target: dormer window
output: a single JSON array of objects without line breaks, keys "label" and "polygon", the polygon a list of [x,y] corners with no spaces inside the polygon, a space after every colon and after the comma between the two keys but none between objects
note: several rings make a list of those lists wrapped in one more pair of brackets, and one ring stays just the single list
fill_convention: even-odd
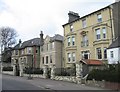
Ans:
[{"label": "dormer window", "polygon": [[102,17],[101,13],[97,15],[97,20],[98,22],[102,22]]},{"label": "dormer window", "polygon": [[82,27],[85,28],[86,26],[86,19],[83,19],[82,22]]},{"label": "dormer window", "polygon": [[73,24],[70,24],[70,32],[73,32]]}]

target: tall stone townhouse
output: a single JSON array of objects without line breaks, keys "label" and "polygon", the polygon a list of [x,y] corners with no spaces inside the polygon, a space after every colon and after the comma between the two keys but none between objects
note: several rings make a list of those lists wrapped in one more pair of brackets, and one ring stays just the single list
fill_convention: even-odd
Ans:
[{"label": "tall stone townhouse", "polygon": [[117,38],[118,34],[120,34],[120,31],[117,30],[120,29],[119,22],[120,24],[120,21],[118,21],[120,14],[120,12],[118,12],[120,9],[120,2],[116,2],[110,5],[93,12],[87,15],[80,17],[78,13],[75,13],[71,11],[68,13],[69,17],[68,23],[67,23],[63,25],[64,31],[64,53],[65,67],[72,67],[73,64],[82,61],[86,62],[88,61],[92,62],[93,61],[97,61],[105,63],[107,63],[107,49],[110,44]]},{"label": "tall stone townhouse", "polygon": [[19,43],[14,47],[14,50],[12,52],[12,63],[13,67],[14,75],[19,75],[20,73],[18,72],[23,71],[24,68],[26,67],[26,68],[30,67],[39,68],[40,60],[40,38],[35,38],[30,40],[29,40],[22,43],[20,39]]},{"label": "tall stone townhouse", "polygon": [[40,53],[40,57],[41,61],[40,66],[42,69],[44,66],[48,66],[46,67],[50,68],[54,66],[57,68],[61,68],[63,65],[62,58],[63,60],[62,52],[63,54],[63,36],[62,36],[58,34],[54,35],[56,36],[51,37],[47,35],[44,40],[44,42],[42,46],[41,45]]}]

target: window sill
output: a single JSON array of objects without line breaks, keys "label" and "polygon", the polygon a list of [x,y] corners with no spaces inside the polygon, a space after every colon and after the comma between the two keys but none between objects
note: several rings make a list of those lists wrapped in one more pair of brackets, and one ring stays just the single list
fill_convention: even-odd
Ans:
[{"label": "window sill", "polygon": [[73,62],[67,62],[67,64],[73,64],[77,62],[75,61]]}]

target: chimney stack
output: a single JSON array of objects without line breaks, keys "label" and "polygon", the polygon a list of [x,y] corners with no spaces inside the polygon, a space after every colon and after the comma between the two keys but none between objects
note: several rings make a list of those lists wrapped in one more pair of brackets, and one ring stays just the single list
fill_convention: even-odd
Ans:
[{"label": "chimney stack", "polygon": [[71,11],[70,10],[68,14],[69,16],[69,20],[68,21],[69,23],[79,18],[80,18],[79,14]]},{"label": "chimney stack", "polygon": [[20,38],[19,40],[19,44],[23,43],[22,42]]},{"label": "chimney stack", "polygon": [[40,36],[40,45],[43,45],[44,44],[43,35],[43,31],[41,31]]}]

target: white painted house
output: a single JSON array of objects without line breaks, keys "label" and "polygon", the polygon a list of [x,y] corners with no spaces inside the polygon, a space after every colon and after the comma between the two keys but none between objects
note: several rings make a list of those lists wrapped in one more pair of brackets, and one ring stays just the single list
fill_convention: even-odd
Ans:
[{"label": "white painted house", "polygon": [[113,42],[110,46],[109,46],[107,50],[107,54],[108,64],[117,64],[119,62],[120,64],[120,37],[119,37],[114,41]]}]

